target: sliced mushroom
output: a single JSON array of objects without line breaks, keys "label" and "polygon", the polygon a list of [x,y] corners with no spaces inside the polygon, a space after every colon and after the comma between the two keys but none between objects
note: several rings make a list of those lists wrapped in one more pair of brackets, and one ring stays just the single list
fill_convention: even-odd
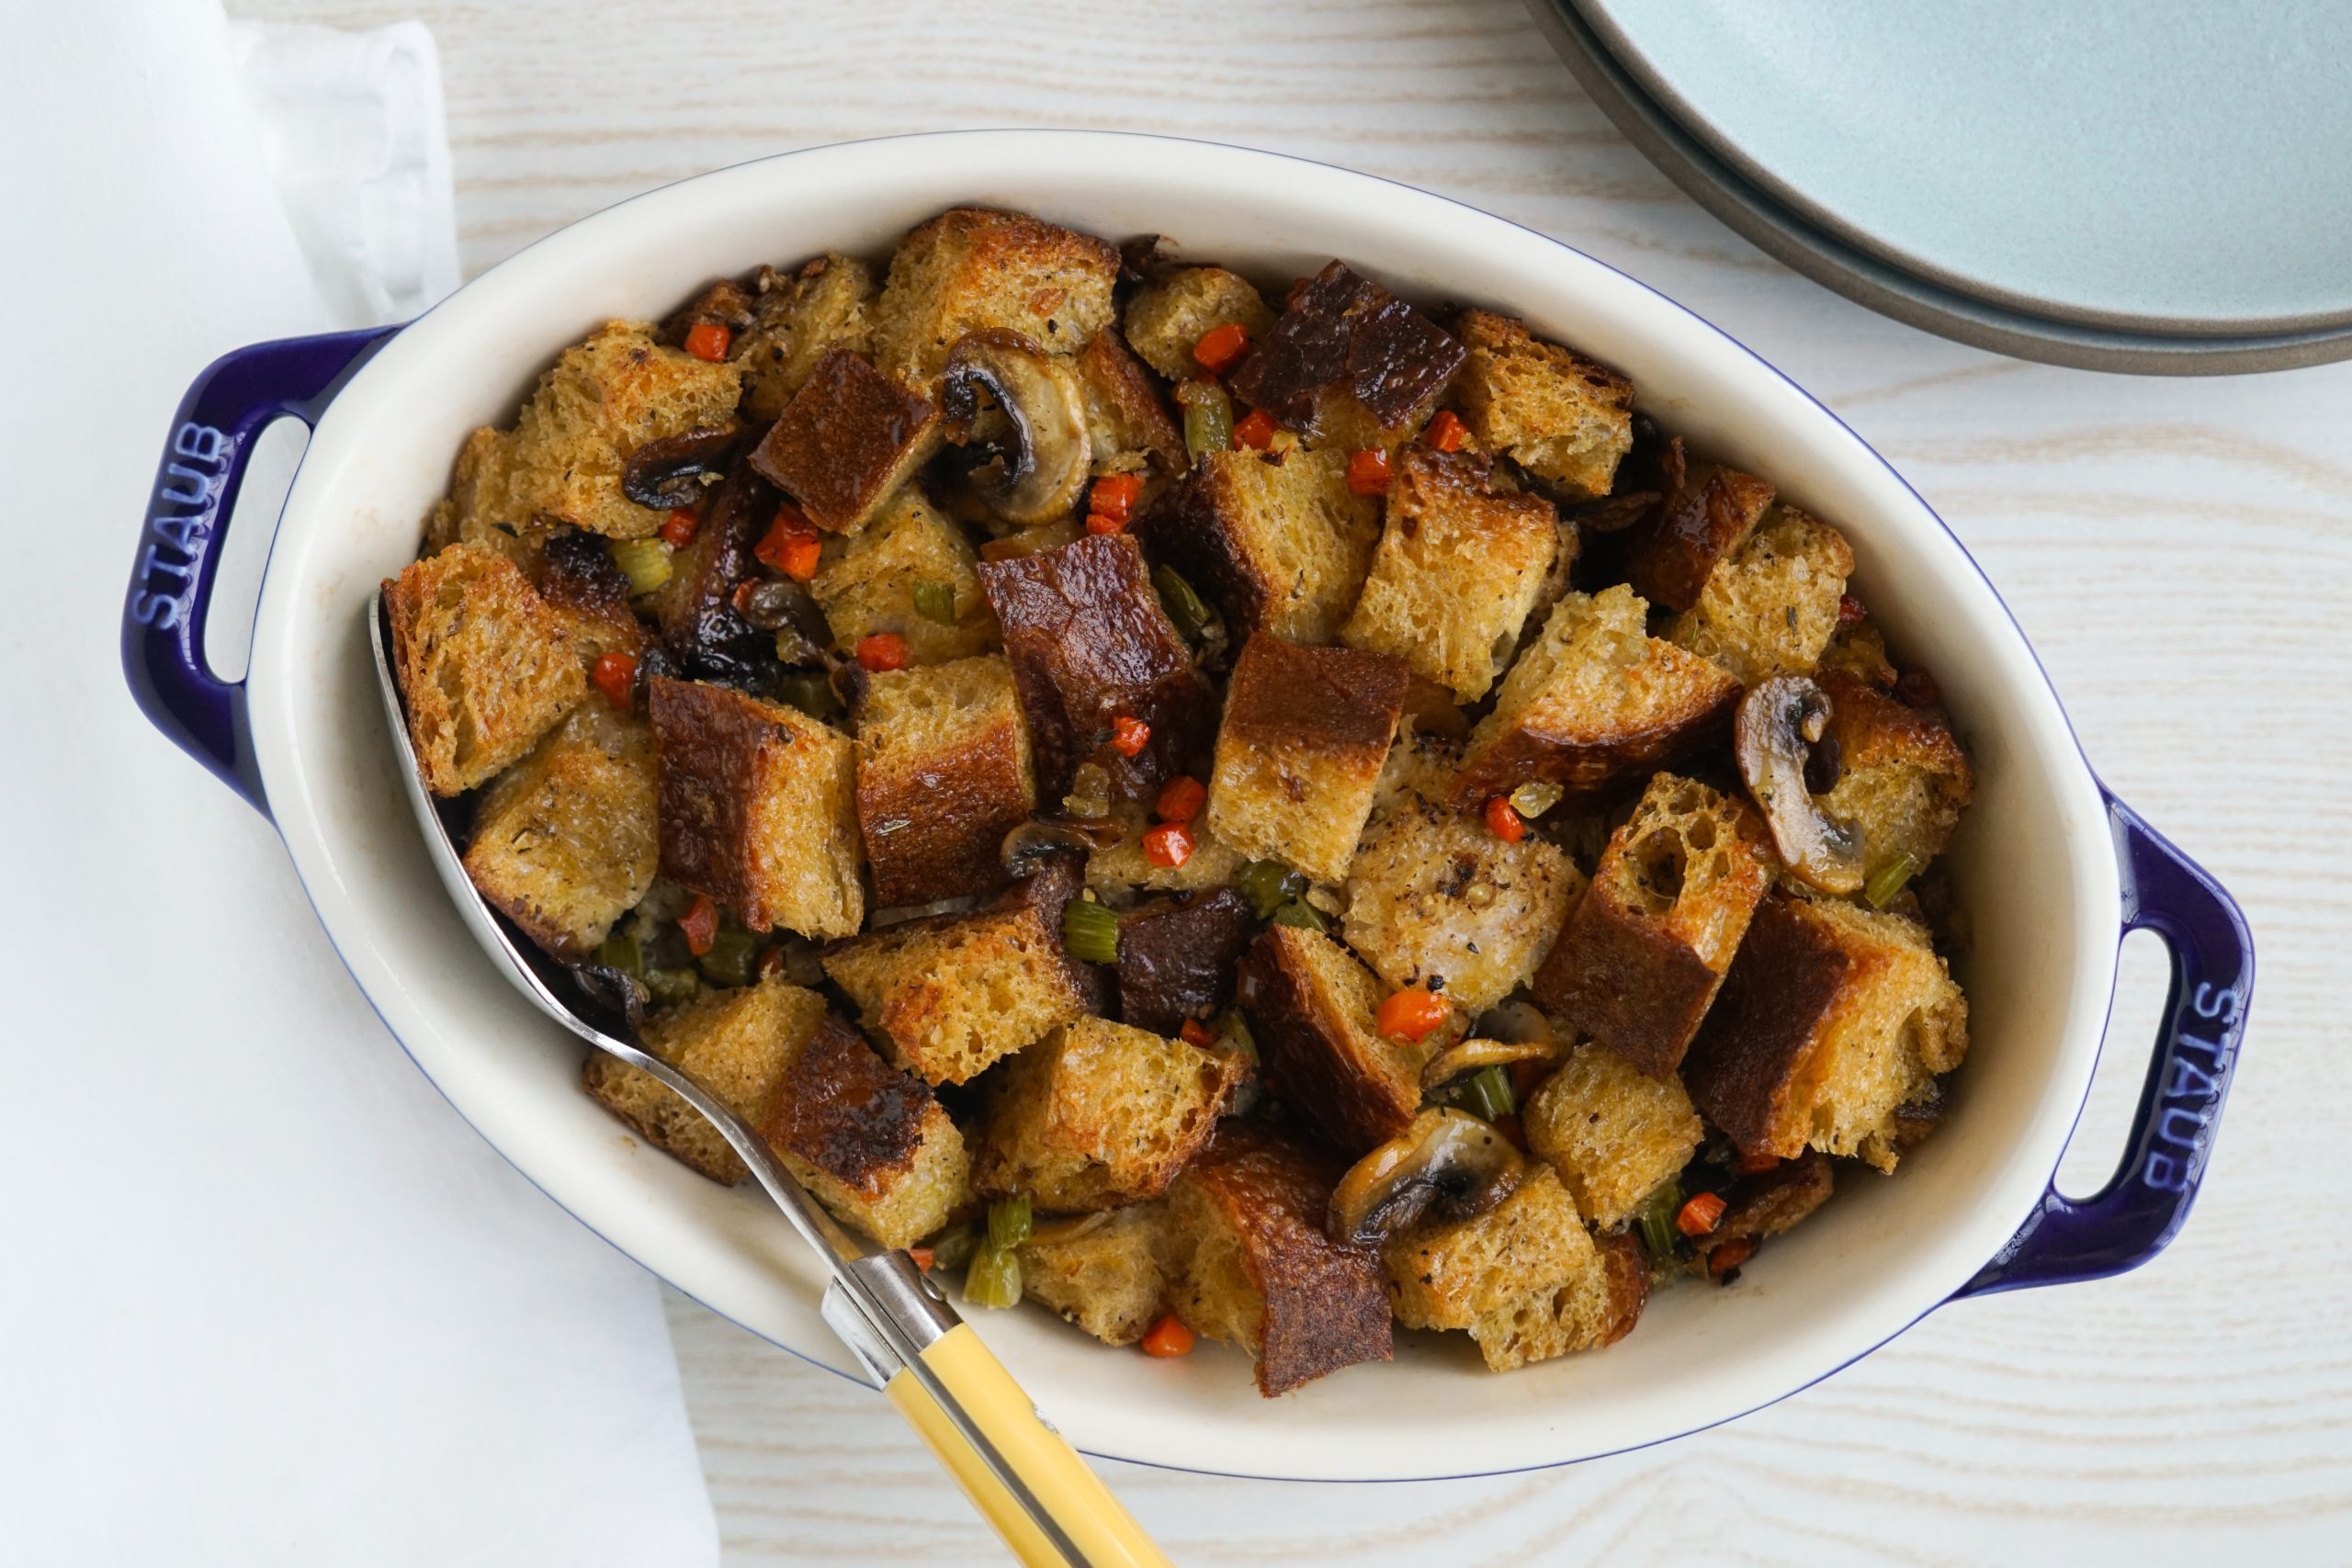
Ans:
[{"label": "sliced mushroom", "polygon": [[1329,1235],[1342,1245],[1373,1247],[1429,1214],[1446,1219],[1467,1219],[1492,1210],[1514,1190],[1525,1168],[1518,1150],[1489,1123],[1455,1109],[1430,1109],[1420,1111],[1402,1134],[1371,1151],[1346,1173],[1332,1194],[1326,1221]]},{"label": "sliced mushroom", "polygon": [[1103,1210],[1089,1213],[1043,1221],[1035,1224],[1028,1241],[1031,1246],[1051,1246],[1073,1241],[1100,1229],[1111,1222],[1113,1211]]},{"label": "sliced mushroom", "polygon": [[1509,1042],[1494,1038],[1474,1037],[1465,1039],[1439,1053],[1424,1066],[1419,1080],[1424,1090],[1433,1090],[1464,1075],[1489,1066],[1508,1066],[1525,1060],[1557,1061],[1560,1054],[1556,1045],[1549,1042]]},{"label": "sliced mushroom", "polygon": [[1030,818],[1012,829],[1002,840],[1001,858],[1007,875],[1016,881],[1025,878],[1046,863],[1064,854],[1083,854],[1116,844],[1124,835],[1124,828],[1117,820],[1108,818],[1089,818],[1055,817]]},{"label": "sliced mushroom", "polygon": [[1735,749],[1739,770],[1749,792],[1765,817],[1779,854],[1791,872],[1808,886],[1828,894],[1849,894],[1862,887],[1865,874],[1863,840],[1856,827],[1824,814],[1806,785],[1813,747],[1824,738],[1832,705],[1818,685],[1806,676],[1775,676],[1752,686],[1741,703],[1735,726]]},{"label": "sliced mushroom", "polygon": [[[1007,523],[1026,526],[1057,520],[1072,513],[1088,479],[1092,455],[1082,390],[1071,370],[1028,338],[1002,329],[985,329],[966,334],[956,345],[944,367],[942,398],[947,439],[967,448],[972,462],[967,476],[991,511]],[[1001,430],[984,419],[983,391],[1003,415]]]},{"label": "sliced mushroom", "polygon": [[671,510],[696,502],[721,476],[726,457],[739,433],[728,427],[701,427],[671,436],[650,441],[638,447],[624,466],[620,482],[624,495],[634,503],[654,510]]},{"label": "sliced mushroom", "polygon": [[1554,1046],[1556,1032],[1549,1018],[1532,1002],[1523,999],[1502,1002],[1480,1016],[1473,1025],[1473,1035],[1510,1043],[1529,1043]]}]

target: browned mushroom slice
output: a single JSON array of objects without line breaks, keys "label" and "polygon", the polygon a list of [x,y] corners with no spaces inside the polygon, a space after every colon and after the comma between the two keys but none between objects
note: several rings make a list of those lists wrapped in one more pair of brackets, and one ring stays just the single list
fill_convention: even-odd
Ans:
[{"label": "browned mushroom slice", "polygon": [[1463,345],[1416,309],[1335,259],[1295,288],[1287,308],[1267,338],[1232,377],[1232,393],[1310,440],[1332,434],[1332,426],[1358,411],[1381,431],[1402,430],[1429,411],[1467,357]]},{"label": "browned mushroom slice", "polygon": [[624,494],[635,503],[654,510],[673,510],[698,502],[724,473],[726,457],[739,433],[731,427],[699,427],[682,434],[648,442],[636,448],[623,468],[620,483]]},{"label": "browned mushroom slice", "polygon": [[[1067,365],[1019,333],[986,328],[960,338],[943,370],[944,434],[974,459],[967,474],[981,498],[1001,519],[1020,525],[1035,525],[1066,517],[1074,510],[1089,477],[1092,454],[1083,390]],[[992,410],[1001,420],[983,420]]]},{"label": "browned mushroom slice", "polygon": [[1364,1156],[1342,1177],[1331,1198],[1326,1230],[1334,1241],[1349,1246],[1373,1247],[1428,1215],[1449,1220],[1469,1219],[1494,1208],[1511,1193],[1525,1168],[1518,1151],[1492,1124],[1461,1111],[1435,1107],[1420,1111],[1404,1133]]},{"label": "browned mushroom slice", "polygon": [[1509,1042],[1491,1038],[1469,1037],[1440,1052],[1422,1069],[1420,1080],[1424,1090],[1434,1090],[1464,1076],[1488,1066],[1510,1066],[1525,1061],[1556,1062],[1561,1056],[1561,1048],[1552,1041]]},{"label": "browned mushroom slice", "polygon": [[1742,699],[1735,727],[1735,750],[1742,777],[1765,818],[1779,854],[1792,874],[1819,891],[1840,896],[1862,887],[1865,870],[1861,836],[1851,825],[1825,814],[1808,787],[1814,748],[1826,735],[1832,707],[1818,685],[1805,676],[1775,676],[1758,684]]}]

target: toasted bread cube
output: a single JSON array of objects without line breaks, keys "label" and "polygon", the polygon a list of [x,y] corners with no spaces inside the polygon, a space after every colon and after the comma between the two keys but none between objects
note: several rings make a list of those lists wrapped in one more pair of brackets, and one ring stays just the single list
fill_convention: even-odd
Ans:
[{"label": "toasted bread cube", "polygon": [[1770,480],[1711,461],[1686,457],[1680,437],[1670,439],[1661,463],[1664,490],[1657,507],[1628,532],[1625,563],[1626,579],[1634,591],[1656,606],[1685,612],[1699,603],[1713,575],[1742,547],[1773,504],[1776,490]]},{"label": "toasted bread cube", "polygon": [[1294,450],[1277,459],[1247,450],[1204,453],[1182,481],[1161,496],[1137,521],[1136,531],[1154,558],[1170,564],[1221,609],[1237,641],[1262,630],[1300,644],[1329,644],[1357,601],[1378,539],[1378,502],[1348,488],[1346,452]]},{"label": "toasted bread cube", "polygon": [[1172,1224],[1165,1201],[1154,1201],[1091,1214],[1069,1225],[1046,1224],[1018,1250],[1025,1292],[1103,1342],[1115,1347],[1136,1344],[1170,1308],[1170,1288],[1167,1266],[1173,1247]]},{"label": "toasted bread cube", "polygon": [[1957,1068],[1967,1048],[1966,1001],[1921,928],[1898,915],[1873,912],[1846,903],[1775,892],[1761,904],[1686,1063],[1683,1077],[1698,1107],[1750,1157],[1793,1158],[1808,1147],[1894,1169],[1904,1142],[1900,1111],[1935,1093],[1935,1077]]},{"label": "toasted bread cube", "polygon": [[1498,837],[1482,819],[1415,797],[1367,830],[1348,872],[1344,938],[1391,987],[1438,986],[1454,1004],[1476,1014],[1496,1004],[1529,977],[1556,938],[1585,877],[1558,848],[1532,832],[1515,844]]},{"label": "toasted bread cube", "polygon": [[1618,464],[1632,447],[1633,382],[1613,371],[1563,346],[1533,337],[1521,321],[1484,310],[1464,310],[1456,326],[1468,353],[1459,382],[1459,399],[1465,423],[1481,446],[1508,457],[1570,499],[1594,500],[1609,494]]},{"label": "toasted bread cube", "polygon": [[410,566],[384,583],[392,636],[391,655],[420,770],[433,794],[448,797],[477,787],[521,759],[581,701],[587,685],[568,616],[546,604],[510,560],[461,543]]},{"label": "toasted bread cube", "polygon": [[1122,1021],[1159,1034],[1177,1035],[1187,1020],[1204,1020],[1230,1004],[1235,983],[1234,967],[1251,939],[1256,922],[1249,900],[1231,887],[1219,887],[1204,893],[1154,900],[1123,915],[1119,923],[1116,969]]},{"label": "toasted bread cube", "polygon": [[1662,1079],[1646,1076],[1606,1045],[1589,1041],[1576,1044],[1559,1068],[1528,1100],[1521,1115],[1530,1149],[1556,1171],[1589,1223],[1597,1229],[1612,1229],[1623,1224],[1658,1187],[1676,1177],[1695,1155],[1705,1134],[1702,1123],[1680,1081],[1670,1075]]},{"label": "toasted bread cube", "polygon": [[1596,1261],[1593,1241],[1576,1203],[1550,1168],[1532,1167],[1498,1206],[1466,1221],[1427,1221],[1391,1237],[1382,1251],[1395,1317],[1408,1327],[1446,1330],[1467,1329],[1483,1317],[1537,1292],[1555,1290],[1587,1272]]},{"label": "toasted bread cube", "polygon": [[733,909],[749,929],[763,932],[778,925],[818,940],[854,933],[864,919],[864,893],[857,873],[858,841],[854,799],[854,746],[846,736],[793,708],[725,688],[655,676],[650,682],[650,708],[658,760],[662,873]]},{"label": "toasted bread cube", "polygon": [[1004,880],[1001,850],[1005,834],[1027,819],[1036,805],[1034,772],[1009,664],[1001,657],[990,656],[874,674],[857,715],[857,810],[877,906],[891,908],[984,892]]},{"label": "toasted bread cube", "polygon": [[957,341],[971,331],[992,328],[1016,331],[1055,353],[1075,353],[1114,320],[1113,288],[1119,267],[1117,251],[1104,242],[1020,213],[963,207],[944,212],[904,236],[894,254],[875,316],[876,361],[893,376],[920,385],[936,378]]},{"label": "toasted bread cube", "polygon": [[1167,378],[1179,381],[1200,375],[1203,368],[1193,357],[1193,348],[1208,332],[1227,324],[1242,328],[1252,344],[1265,342],[1277,318],[1251,283],[1225,268],[1210,265],[1177,267],[1137,291],[1125,309],[1124,327],[1126,341],[1147,364]]},{"label": "toasted bread cube", "polygon": [[[997,645],[996,626],[980,588],[977,555],[960,528],[925,501],[918,489],[910,484],[892,496],[870,525],[846,539],[828,540],[810,590],[832,631],[837,649],[850,655],[867,636],[888,633],[905,637],[912,664],[935,664],[987,652]],[[947,585],[956,613],[952,624],[934,621],[915,608],[914,585],[925,581]]]},{"label": "toasted bread cube", "polygon": [[592,671],[598,660],[609,653],[639,654],[645,636],[631,606],[629,581],[611,558],[608,543],[598,536],[570,528],[548,530],[540,547],[537,586],[542,601],[569,619],[572,643],[584,669]]},{"label": "toasted bread cube", "polygon": [[962,1135],[926,1084],[882,1060],[854,1030],[829,1014],[796,1050],[773,1095],[761,1134],[789,1171],[841,1221],[888,1247],[906,1247],[939,1229],[967,1198],[967,1157]]},{"label": "toasted bread cube", "polygon": [[463,863],[482,896],[549,953],[565,959],[582,959],[603,942],[616,919],[640,901],[653,881],[658,861],[655,766],[650,731],[643,721],[600,700],[580,707],[530,755],[493,781],[481,801]]},{"label": "toasted bread cube", "polygon": [[1398,454],[1385,507],[1385,526],[1358,603],[1338,635],[1344,644],[1402,657],[1416,673],[1448,688],[1459,701],[1472,702],[1488,691],[1535,604],[1562,542],[1555,508],[1537,495],[1492,491],[1483,459],[1412,446]]},{"label": "toasted bread cube", "polygon": [[1783,503],[1773,507],[1734,556],[1712,573],[1692,605],[1668,626],[1668,640],[1712,660],[1747,686],[1777,675],[1811,673],[1838,627],[1840,601],[1854,561],[1851,550],[1838,531]]},{"label": "toasted bread cube", "polygon": [[1219,1054],[1106,1020],[1080,1017],[1023,1050],[991,1081],[985,1126],[975,1152],[974,1186],[989,1197],[1028,1191],[1041,1209],[1057,1212],[1086,1212],[1158,1197],[1209,1141],[1231,1088],[1232,1064]]},{"label": "toasted bread cube", "polygon": [[1398,725],[1407,682],[1406,665],[1394,656],[1348,649],[1300,647],[1261,632],[1250,638],[1235,665],[1216,744],[1205,819],[1212,832],[1244,855],[1285,861],[1319,882],[1336,883],[1346,874],[1351,856],[1372,807],[1374,789]]},{"label": "toasted bread cube", "polygon": [[1117,843],[1093,852],[1087,862],[1085,884],[1106,900],[1122,904],[1146,892],[1191,893],[1228,886],[1249,859],[1216,838],[1205,824],[1195,818],[1193,853],[1181,867],[1166,867],[1150,860],[1142,839],[1149,825],[1142,807],[1125,805],[1114,812],[1124,830]]},{"label": "toasted bread cube", "polygon": [[1747,803],[1669,773],[1656,773],[1628,819],[1611,835],[1589,889],[1535,976],[1532,987],[1539,1001],[1585,1033],[1599,1039],[1643,1071],[1663,1078],[1677,1068],[1718,989],[1775,865],[1767,829]]},{"label": "toasted bread cube", "polygon": [[615,321],[563,354],[541,379],[511,434],[478,430],[461,455],[452,493],[461,530],[470,524],[502,524],[517,528],[552,520],[624,540],[657,532],[665,513],[638,505],[623,495],[619,481],[628,460],[642,445],[697,429],[732,426],[741,389],[741,369],[732,363],[710,363],[657,343],[648,323]]},{"label": "toasted bread cube", "polygon": [[[980,565],[981,587],[1000,623],[1034,750],[1040,797],[1057,801],[1068,792],[1078,767],[1091,761],[1108,773],[1114,799],[1145,800],[1208,749],[1216,721],[1216,700],[1149,583],[1140,549],[1127,534],[1086,536],[1041,553]],[[1124,717],[1148,726],[1145,746],[1132,757],[1112,747],[1114,723]]]},{"label": "toasted bread cube", "polygon": [[835,946],[822,956],[825,972],[856,1002],[866,1028],[882,1039],[891,1057],[933,1084],[966,1082],[1000,1058],[1023,1049],[1086,1011],[1086,998],[1062,949],[1057,924],[1034,905],[907,921]]},{"label": "toasted bread cube", "polygon": [[1651,1269],[1638,1239],[1623,1233],[1595,1238],[1592,1262],[1562,1286],[1532,1292],[1511,1304],[1485,1314],[1469,1330],[1490,1371],[1504,1371],[1539,1360],[1613,1344],[1632,1330],[1645,1304],[1651,1283]]},{"label": "toasted bread cube", "polygon": [[775,421],[809,378],[825,351],[836,345],[862,355],[871,350],[871,321],[877,288],[871,266],[855,257],[828,254],[787,273],[763,265],[757,276],[752,307],[753,325],[737,344],[733,356],[742,371],[742,409],[749,417],[761,422]]},{"label": "toasted bread cube", "polygon": [[[776,977],[750,987],[715,991],[647,1019],[642,1032],[646,1049],[698,1081],[740,1117],[758,1125],[799,1052],[826,1019],[824,998]],[[650,1142],[712,1179],[731,1186],[749,1173],[720,1134],[687,1103],[652,1076],[604,1053],[591,1051],[582,1077],[587,1092]]]},{"label": "toasted bread cube", "polygon": [[1755,1243],[1790,1229],[1819,1209],[1833,1193],[1835,1182],[1833,1162],[1817,1150],[1808,1150],[1797,1159],[1783,1161],[1756,1174],[1743,1174],[1722,1194],[1728,1203],[1713,1230],[1690,1240],[1700,1260],[1706,1260],[1717,1248],[1733,1242]]},{"label": "toasted bread cube", "polygon": [[1861,830],[1866,863],[1873,873],[1905,855],[1920,869],[1941,853],[1973,793],[1973,770],[1940,709],[1912,706],[1842,673],[1832,672],[1820,681],[1833,708],[1827,733],[1838,743],[1840,772],[1835,785],[1817,800],[1824,812]]},{"label": "toasted bread cube", "polygon": [[1140,472],[1152,465],[1168,473],[1181,470],[1189,461],[1181,432],[1162,394],[1117,332],[1100,332],[1072,362],[1084,400],[1095,472]]},{"label": "toasted bread cube", "polygon": [[874,519],[888,499],[938,449],[941,440],[938,409],[930,395],[893,380],[850,350],[836,344],[827,351],[747,460],[760,474],[789,494],[813,525],[836,534],[854,533]]},{"label": "toasted bread cube", "polygon": [[1375,976],[1340,944],[1315,931],[1273,924],[1260,934],[1239,964],[1236,997],[1253,1022],[1264,1068],[1287,1102],[1344,1154],[1360,1155],[1404,1132],[1422,1103],[1420,1071],[1442,1043],[1436,1032],[1418,1043],[1392,1039],[1379,1032],[1374,1015],[1385,993]]},{"label": "toasted bread cube", "polygon": [[1645,633],[1645,605],[1630,589],[1619,584],[1593,596],[1571,592],[1555,605],[1541,634],[1507,674],[1495,706],[1473,734],[1455,789],[1455,803],[1467,808],[1536,779],[1559,783],[1575,801],[1598,795],[1621,780],[1667,766],[1726,736],[1742,690],[1737,682],[1707,660]]},{"label": "toasted bread cube", "polygon": [[1231,378],[1232,393],[1314,445],[1339,450],[1396,446],[1424,424],[1464,363],[1464,346],[1413,307],[1336,260],[1293,288],[1284,311]]},{"label": "toasted bread cube", "polygon": [[1254,1358],[1257,1385],[1270,1398],[1351,1363],[1392,1359],[1393,1331],[1383,1271],[1374,1254],[1333,1243],[1324,1232],[1325,1214],[1340,1172],[1329,1160],[1268,1129],[1234,1120],[1171,1186],[1170,1204],[1175,1235],[1175,1311],[1193,1330],[1241,1348]]}]

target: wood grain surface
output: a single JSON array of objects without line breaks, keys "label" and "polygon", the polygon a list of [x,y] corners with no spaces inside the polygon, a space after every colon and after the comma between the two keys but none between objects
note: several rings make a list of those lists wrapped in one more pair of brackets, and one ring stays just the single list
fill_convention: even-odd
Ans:
[{"label": "wood grain surface", "polygon": [[[471,272],[571,220],[658,183],[788,148],[903,131],[994,125],[1111,127],[1198,136],[1317,157],[1443,192],[1559,236],[1687,303],[1783,368],[1884,452],[1962,536],[2032,637],[2104,779],[2240,895],[2254,922],[2263,968],[2233,1096],[2196,1217],[2167,1254],[2123,1279],[1953,1305],[1855,1367],[1767,1411],[1688,1440],[1563,1470],[1465,1483],[1334,1487],[1226,1481],[1110,1465],[1111,1479],[1182,1563],[1895,1563],[2352,1562],[2352,1231],[2337,1213],[2352,1186],[2352,1046],[2344,1014],[2352,978],[2352,366],[2211,382],[2110,377],[2001,360],[1875,317],[1774,264],[1704,214],[1635,154],[1568,78],[1515,0],[1118,6],[1037,0],[956,7],[886,0],[785,6],[743,0],[381,5],[355,0],[232,0],[239,15],[359,27],[421,14],[443,51],[463,254]],[[671,1322],[731,1563],[996,1562],[998,1551],[881,1401],[672,1296]],[[2109,1052],[2065,1174],[2070,1190],[2095,1188],[2114,1160],[2164,986],[2160,957],[2131,945]]]}]

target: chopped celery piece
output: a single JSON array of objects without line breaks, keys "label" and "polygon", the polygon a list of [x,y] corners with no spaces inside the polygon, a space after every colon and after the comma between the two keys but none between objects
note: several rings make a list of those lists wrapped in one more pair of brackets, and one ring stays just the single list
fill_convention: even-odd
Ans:
[{"label": "chopped celery piece", "polygon": [[644,973],[644,963],[641,946],[634,934],[616,930],[600,944],[595,956],[595,964],[642,979]]},{"label": "chopped celery piece", "polygon": [[1637,1219],[1643,1241],[1654,1262],[1666,1265],[1677,1259],[1677,1230],[1676,1218],[1683,1201],[1678,1180],[1669,1180],[1648,1199],[1638,1211]]},{"label": "chopped celery piece", "polygon": [[1898,895],[1918,869],[1917,862],[1907,852],[1871,873],[1865,885],[1862,895],[1872,908],[1882,908]]},{"label": "chopped celery piece", "polygon": [[1468,1076],[1456,1091],[1459,1107],[1490,1122],[1516,1111],[1516,1103],[1510,1078],[1503,1067],[1490,1065]]},{"label": "chopped celery piece", "polygon": [[917,612],[927,619],[944,626],[954,626],[956,621],[956,597],[952,583],[934,580],[917,580],[911,586],[912,603]]},{"label": "chopped celery piece", "polygon": [[1213,613],[1190,582],[1171,567],[1163,564],[1154,569],[1152,579],[1167,615],[1180,634],[1189,640],[1198,638],[1215,618]]},{"label": "chopped celery piece", "polygon": [[1246,1021],[1238,1010],[1235,1010],[1226,1015],[1220,1030],[1221,1043],[1228,1049],[1239,1055],[1254,1066],[1260,1062],[1259,1051],[1253,1035]]},{"label": "chopped celery piece", "polygon": [[1110,964],[1118,962],[1118,916],[1104,905],[1076,897],[1065,906],[1062,924],[1066,949],[1071,957],[1086,963]]},{"label": "chopped celery piece", "polygon": [[1010,1308],[1018,1304],[1023,1295],[1022,1269],[1016,1253],[1012,1248],[985,1246],[974,1254],[966,1274],[963,1291],[964,1299],[973,1305],[992,1308]]},{"label": "chopped celery piece", "polygon": [[1230,399],[1223,389],[1212,383],[1188,382],[1178,395],[1183,405],[1183,430],[1188,451],[1194,462],[1207,453],[1231,449],[1233,423]]},{"label": "chopped celery piece", "polygon": [[640,595],[653,592],[668,581],[673,572],[672,547],[658,537],[621,541],[613,546],[610,553],[615,563],[628,580],[632,595]]},{"label": "chopped celery piece", "polygon": [[1329,929],[1328,918],[1310,905],[1300,899],[1294,899],[1284,903],[1272,913],[1272,924],[1302,928],[1327,934]]},{"label": "chopped celery piece", "polygon": [[988,1246],[992,1248],[1008,1250],[1028,1241],[1033,1230],[1033,1202],[1029,1194],[1023,1192],[992,1201],[987,1216]]},{"label": "chopped celery piece", "polygon": [[787,671],[779,679],[777,690],[781,700],[810,716],[824,719],[835,716],[845,711],[828,676],[822,671]]},{"label": "chopped celery piece", "polygon": [[1250,901],[1258,919],[1270,919],[1286,903],[1300,897],[1308,889],[1308,880],[1279,861],[1261,860],[1249,863],[1236,876],[1236,886]]},{"label": "chopped celery piece", "polygon": [[933,1250],[934,1269],[963,1269],[973,1258],[981,1239],[975,1228],[968,1224],[960,1224],[943,1231],[930,1240],[929,1244]]},{"label": "chopped celery piece", "polygon": [[752,933],[739,927],[728,927],[716,933],[709,951],[698,957],[697,964],[705,978],[720,987],[743,987],[752,983],[761,941]]},{"label": "chopped celery piece", "polygon": [[673,1007],[690,1001],[700,993],[701,986],[695,971],[691,968],[647,968],[642,977],[651,999],[658,1007]]}]

